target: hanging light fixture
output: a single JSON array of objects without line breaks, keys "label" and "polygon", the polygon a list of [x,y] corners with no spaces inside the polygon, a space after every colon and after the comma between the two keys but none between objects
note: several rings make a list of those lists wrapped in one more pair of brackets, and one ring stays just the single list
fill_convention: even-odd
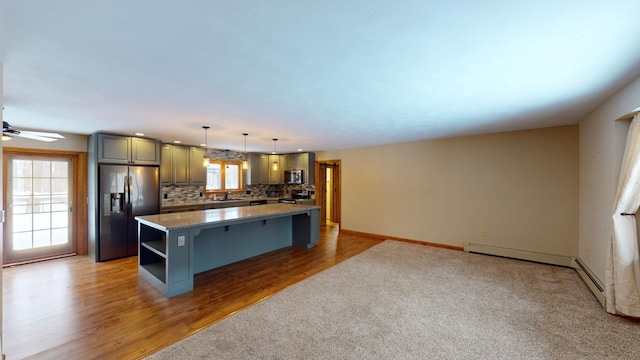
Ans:
[{"label": "hanging light fixture", "polygon": [[203,158],[202,166],[207,168],[210,162],[210,159],[208,155],[208,141],[207,134],[208,130],[210,127],[205,125],[201,127],[205,130],[205,154]]},{"label": "hanging light fixture", "polygon": [[[274,160],[272,164],[272,169],[273,171],[277,171],[278,169],[278,164],[277,157],[274,156]],[[271,153],[275,155],[276,153],[276,143],[278,139],[276,138],[273,139],[274,143],[274,151]]]},{"label": "hanging light fixture", "polygon": [[242,168],[246,170],[247,168],[248,170],[248,164],[246,148],[246,139],[249,134],[248,133],[244,133],[242,134],[244,137],[244,159],[242,163]]}]

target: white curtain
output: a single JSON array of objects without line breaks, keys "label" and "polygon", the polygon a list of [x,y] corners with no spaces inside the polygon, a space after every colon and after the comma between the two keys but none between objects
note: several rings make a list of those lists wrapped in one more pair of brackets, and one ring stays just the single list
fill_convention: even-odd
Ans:
[{"label": "white curtain", "polygon": [[621,170],[613,213],[612,233],[607,260],[606,277],[606,310],[610,313],[636,317],[640,317],[640,257],[638,243],[638,237],[635,216],[622,214],[635,214],[640,206],[640,114],[636,114],[629,129]]}]

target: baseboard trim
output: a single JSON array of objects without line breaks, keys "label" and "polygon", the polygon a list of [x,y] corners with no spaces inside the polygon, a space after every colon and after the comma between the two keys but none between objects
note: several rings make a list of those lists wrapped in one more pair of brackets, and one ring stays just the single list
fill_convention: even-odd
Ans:
[{"label": "baseboard trim", "polygon": [[574,268],[578,274],[603,307],[606,308],[606,300],[604,292],[604,287],[600,281],[586,265],[582,260],[578,258],[573,259]]},{"label": "baseboard trim", "polygon": [[485,254],[530,261],[554,265],[566,267],[574,268],[572,257],[566,256],[543,253],[522,250],[472,243],[466,243],[464,247],[464,251],[472,253]]},{"label": "baseboard trim", "polygon": [[463,247],[443,244],[427,242],[423,241],[403,238],[391,236],[369,233],[350,230],[341,228],[340,231],[342,233],[363,236],[370,237],[378,239],[387,240],[392,240],[410,243],[429,246],[449,249],[454,250],[463,251]]}]

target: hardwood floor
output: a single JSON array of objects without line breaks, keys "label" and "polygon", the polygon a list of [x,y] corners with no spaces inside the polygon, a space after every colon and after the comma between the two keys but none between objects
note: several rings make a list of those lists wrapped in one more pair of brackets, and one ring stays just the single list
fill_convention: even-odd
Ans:
[{"label": "hardwood floor", "polygon": [[313,249],[290,247],[207,272],[195,276],[195,290],[171,299],[166,298],[137,274],[137,256],[103,263],[96,263],[84,255],[3,269],[4,351],[8,359],[32,358],[37,359],[138,359],[170,345],[231,314],[263,299],[301,280],[328,268],[377,244],[383,240],[356,234],[340,234],[336,225],[321,228],[321,239]]}]

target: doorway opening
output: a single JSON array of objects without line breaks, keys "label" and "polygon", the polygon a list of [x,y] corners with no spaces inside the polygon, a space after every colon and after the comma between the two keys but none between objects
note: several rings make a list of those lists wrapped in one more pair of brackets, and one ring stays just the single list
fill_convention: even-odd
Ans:
[{"label": "doorway opening", "polygon": [[321,206],[320,217],[320,223],[322,227],[328,224],[336,224],[339,226],[341,219],[341,160],[328,160],[324,161],[316,161],[315,166],[316,177],[315,181],[316,185],[316,205]]}]

